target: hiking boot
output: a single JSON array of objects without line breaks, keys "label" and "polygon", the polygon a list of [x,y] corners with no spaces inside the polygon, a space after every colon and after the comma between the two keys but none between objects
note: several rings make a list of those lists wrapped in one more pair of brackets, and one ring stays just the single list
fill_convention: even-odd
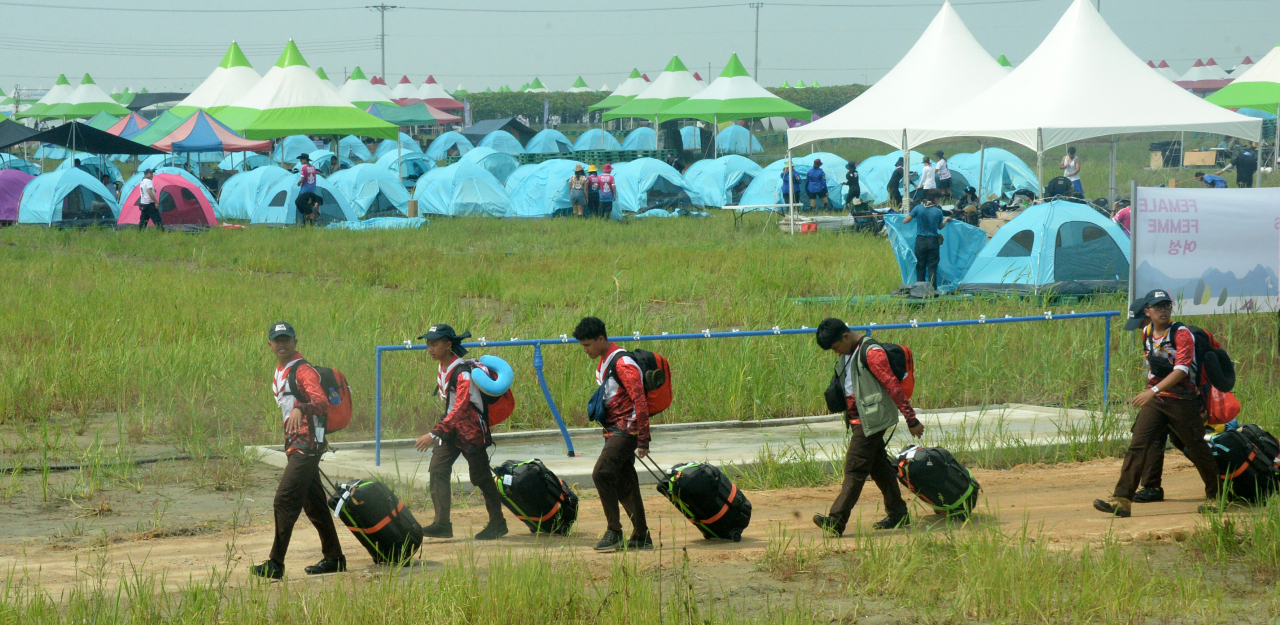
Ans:
[{"label": "hiking boot", "polygon": [[278,580],[283,578],[285,569],[283,564],[271,560],[267,560],[260,564],[251,566],[250,571],[251,575],[257,576],[269,579]]},{"label": "hiking boot", "polygon": [[594,549],[598,551],[611,551],[619,549],[625,544],[621,530],[607,530],[599,542],[595,545]]},{"label": "hiking boot", "polygon": [[495,540],[507,534],[508,528],[504,518],[492,520],[479,532],[475,536],[475,540]]},{"label": "hiking boot", "polygon": [[310,575],[314,575],[343,572],[347,570],[345,556],[341,556],[335,559],[324,559],[313,565],[305,567],[306,574]]},{"label": "hiking boot", "polygon": [[626,546],[626,550],[653,550],[653,545],[650,534],[647,530],[642,537],[636,537],[634,536],[627,541]]},{"label": "hiking boot", "polygon": [[452,524],[448,522],[435,522],[422,529],[422,533],[424,537],[437,538],[453,538]]},{"label": "hiking boot", "polygon": [[1142,503],[1161,502],[1165,499],[1162,487],[1145,487],[1136,493],[1131,501],[1134,503]]},{"label": "hiking boot", "polygon": [[1197,512],[1201,514],[1212,514],[1218,512],[1219,508],[1216,499],[1211,499],[1197,507]]},{"label": "hiking boot", "polygon": [[910,523],[909,515],[905,515],[897,517],[888,516],[872,525],[873,529],[880,530],[888,530],[909,527]]},{"label": "hiking boot", "polygon": [[1131,507],[1132,501],[1125,498],[1113,497],[1106,501],[1098,499],[1093,502],[1093,506],[1096,510],[1122,518],[1127,518],[1131,516]]},{"label": "hiking boot", "polygon": [[815,514],[812,519],[815,525],[821,529],[826,535],[838,538],[842,536],[842,532],[836,529],[835,528],[836,523],[834,519],[820,514]]}]

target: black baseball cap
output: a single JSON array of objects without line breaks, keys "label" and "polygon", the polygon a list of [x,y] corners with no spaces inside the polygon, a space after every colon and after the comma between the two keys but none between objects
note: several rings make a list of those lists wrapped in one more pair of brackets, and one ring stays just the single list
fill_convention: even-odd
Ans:
[{"label": "black baseball cap", "polygon": [[468,332],[458,335],[450,325],[444,324],[437,324],[429,327],[427,332],[417,338],[428,341],[442,339],[449,339],[452,344],[452,350],[456,355],[461,356],[467,352],[466,348],[462,347],[460,343],[463,339],[470,338],[471,334]]},{"label": "black baseball cap", "polygon": [[299,155],[299,160],[302,160],[309,161],[309,154],[304,153]]},{"label": "black baseball cap", "polygon": [[1156,304],[1173,301],[1167,291],[1160,289],[1156,289],[1147,293],[1146,295],[1135,300],[1131,304],[1128,313],[1128,319],[1124,328],[1127,331],[1134,331],[1140,328],[1145,317],[1145,309]]},{"label": "black baseball cap", "polygon": [[294,329],[289,323],[281,321],[274,323],[270,326],[268,337],[270,341],[282,336],[287,336],[292,338],[296,338],[296,334]]}]

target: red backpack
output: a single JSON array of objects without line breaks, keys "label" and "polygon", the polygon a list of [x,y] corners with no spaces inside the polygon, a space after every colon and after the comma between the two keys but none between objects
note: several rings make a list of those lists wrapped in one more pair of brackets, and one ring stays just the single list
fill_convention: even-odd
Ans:
[{"label": "red backpack", "polygon": [[344,374],[338,370],[311,365],[306,360],[302,360],[289,370],[288,379],[290,389],[297,389],[296,371],[299,366],[306,364],[313,367],[319,375],[321,386],[325,393],[330,405],[326,419],[326,429],[329,433],[340,431],[349,425],[353,411],[353,403],[349,386]]},{"label": "red backpack", "polygon": [[[865,340],[880,346],[885,352],[891,368],[896,377],[900,380],[901,385],[908,399],[913,396],[916,380],[913,354],[911,349],[904,345],[889,343],[881,343],[867,337]],[[861,352],[861,366],[867,369],[866,351]]]}]

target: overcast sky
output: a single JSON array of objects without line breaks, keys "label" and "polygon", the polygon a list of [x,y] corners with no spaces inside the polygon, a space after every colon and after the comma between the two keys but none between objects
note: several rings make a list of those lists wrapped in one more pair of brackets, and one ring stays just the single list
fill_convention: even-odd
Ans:
[{"label": "overcast sky", "polygon": [[[592,87],[615,86],[633,66],[655,78],[674,53],[692,70],[717,74],[732,51],[752,70],[756,10],[734,0],[647,0],[586,2],[493,0],[453,3],[395,0],[402,8],[387,13],[386,71],[393,85],[403,73],[419,83],[430,73],[451,91],[461,82],[470,91],[507,84],[515,88],[537,75],[550,89],[565,89],[581,74]],[[380,72],[379,13],[365,8],[363,1],[324,0],[308,3],[225,0],[147,2],[63,0],[0,2],[7,26],[0,35],[0,87],[49,87],[60,72],[74,82],[87,71],[107,90],[125,86],[155,90],[192,90],[217,64],[231,39],[238,40],[256,69],[265,74],[291,36],[312,67],[323,66],[334,80],[358,64],[368,75]],[[760,12],[760,80],[766,87],[801,80],[829,85],[873,81],[888,71],[915,41],[941,6],[941,0],[793,0],[765,3]],[[1280,42],[1280,0],[1101,0],[1101,14],[1131,50],[1144,59],[1165,59],[1181,73],[1199,58],[1213,57],[1228,70],[1248,54],[1257,60]],[[953,4],[979,42],[994,56],[1004,53],[1015,65],[1030,54],[1070,5],[1072,0],[956,0]]]}]

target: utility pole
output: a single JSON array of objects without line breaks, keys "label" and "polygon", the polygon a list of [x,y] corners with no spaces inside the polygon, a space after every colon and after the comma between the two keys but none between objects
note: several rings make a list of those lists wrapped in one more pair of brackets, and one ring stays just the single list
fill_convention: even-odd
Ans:
[{"label": "utility pole", "polygon": [[753,2],[748,5],[755,10],[755,46],[753,62],[753,79],[760,81],[758,70],[759,36],[759,22],[760,10],[763,6],[763,2]]},{"label": "utility pole", "polygon": [[381,62],[381,76],[384,81],[386,80],[385,53],[385,15],[387,11],[394,10],[402,7],[392,5],[380,4],[378,5],[365,6],[368,9],[378,11],[380,14],[381,27],[380,40]]}]

